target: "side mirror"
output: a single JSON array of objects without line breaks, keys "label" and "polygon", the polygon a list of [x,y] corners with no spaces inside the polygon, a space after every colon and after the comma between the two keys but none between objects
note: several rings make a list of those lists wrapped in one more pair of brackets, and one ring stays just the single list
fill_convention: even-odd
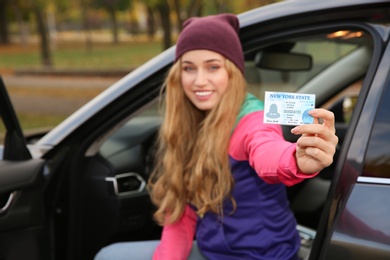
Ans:
[{"label": "side mirror", "polygon": [[310,55],[298,53],[278,52],[258,52],[255,57],[255,63],[258,68],[265,69],[283,71],[304,71],[312,69],[312,58]]}]

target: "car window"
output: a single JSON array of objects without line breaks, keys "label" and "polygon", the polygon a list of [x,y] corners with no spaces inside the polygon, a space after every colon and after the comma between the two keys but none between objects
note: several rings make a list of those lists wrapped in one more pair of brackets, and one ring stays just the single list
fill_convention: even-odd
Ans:
[{"label": "car window", "polygon": [[342,123],[349,124],[358,99],[359,94],[362,87],[363,81],[362,79],[358,79],[358,80],[349,85],[346,89],[337,94],[325,103],[322,107],[329,110],[333,111],[335,118],[336,123]]},{"label": "car window", "polygon": [[[362,49],[372,50],[372,39],[369,34],[358,30],[345,30],[335,29],[325,31],[321,33],[314,31],[312,35],[308,34],[303,37],[293,37],[277,41],[271,44],[251,47],[244,51],[245,59],[245,76],[249,91],[263,101],[265,91],[284,91],[291,92],[300,91],[312,94],[318,94],[316,99],[321,98],[320,103],[315,105],[328,108],[332,108],[342,101],[342,115],[338,116],[343,123],[350,118],[353,110],[353,98],[357,98],[362,84],[362,80],[367,70],[371,57],[371,51],[368,56]],[[153,104],[123,125],[120,132],[146,117],[158,118],[160,114],[158,110],[158,103],[155,99]],[[350,56],[357,57],[352,61],[355,65],[353,71],[348,70],[345,65],[345,61],[350,62]],[[99,151],[106,157],[105,151],[108,147],[106,142]],[[317,90],[325,87],[327,96]],[[111,142],[113,138],[108,138],[107,142]],[[322,78],[319,82],[315,82],[318,78]],[[357,65],[356,59],[360,61]]]},{"label": "car window", "polygon": [[390,95],[390,90],[389,83],[381,98],[378,111],[375,117],[375,121],[372,128],[372,132],[369,141],[365,158],[363,172],[363,176],[371,177],[390,178],[390,149],[389,151],[390,143],[390,118],[389,120],[390,102],[388,102]]},{"label": "car window", "polygon": [[[370,52],[372,48],[372,40],[369,34],[359,30],[338,30],[328,30],[321,33],[316,32],[312,35],[280,41],[267,46],[263,46],[245,53],[246,61],[246,77],[248,84],[249,91],[261,99],[264,99],[264,92],[269,91],[304,92],[317,94],[318,88],[325,87],[329,90],[329,96],[319,100],[321,105],[335,94],[363,77],[366,72],[372,55],[367,55],[362,49],[363,46],[366,51]],[[364,62],[354,65],[355,72],[351,72],[349,67],[342,65],[343,61],[349,59],[359,54]],[[313,81],[321,78],[316,86],[311,86]]]},{"label": "car window", "polygon": [[[303,37],[292,36],[283,40],[274,41],[272,44],[250,47],[244,52],[245,58],[245,75],[249,91],[263,101],[265,91],[277,91],[300,92],[314,94],[320,102],[315,105],[335,109],[341,101],[341,122],[347,122],[351,116],[354,102],[352,98],[358,97],[362,82],[371,60],[372,39],[368,33],[356,30],[341,30],[337,29],[320,32],[314,30],[312,34],[307,34]],[[149,144],[155,136],[147,134],[141,134],[142,130],[148,132],[148,127],[155,131],[161,119],[158,107],[158,101],[154,100],[144,111],[132,117],[122,126],[117,128],[114,134],[106,139],[99,151],[102,156],[114,162],[114,157],[121,151],[125,150],[122,144],[127,143],[121,139],[122,134],[131,132],[133,137],[138,137],[136,146],[146,148],[144,155],[148,156],[149,152],[144,144]],[[345,63],[351,63],[355,64],[352,71]],[[143,123],[143,130],[139,128]]]},{"label": "car window", "polygon": [[[322,74],[326,74],[325,77],[334,78],[341,77],[340,81],[332,81],[327,87],[331,93],[320,106],[329,109],[339,102],[343,102],[343,119],[349,121],[355,104],[369,63],[372,55],[360,57],[364,62],[355,66],[362,69],[356,69],[356,74],[351,73],[344,75],[339,71],[337,63],[341,60],[353,55],[363,46],[372,49],[372,39],[369,34],[362,31],[344,30],[330,30],[320,34],[316,33],[310,36],[290,39],[262,47],[245,53],[245,76],[248,87],[248,91],[264,101],[264,91],[278,91],[295,92],[305,88],[315,78]],[[156,101],[140,114],[136,117],[155,116],[159,116],[158,103]],[[265,57],[274,58],[272,61],[273,67],[269,63],[264,62]],[[333,66],[337,67],[332,71],[337,71],[337,75],[331,72],[324,72],[328,69]],[[295,63],[288,65],[284,64],[290,61]],[[316,93],[305,90],[304,92],[311,93]],[[306,62],[309,57],[309,64]]]}]

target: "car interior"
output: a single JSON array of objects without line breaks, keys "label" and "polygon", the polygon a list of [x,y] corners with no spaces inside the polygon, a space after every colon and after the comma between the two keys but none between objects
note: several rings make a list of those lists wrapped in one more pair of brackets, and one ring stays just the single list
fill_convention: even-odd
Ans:
[{"label": "car interior", "polygon": [[[260,99],[264,99],[264,91],[296,92],[316,95],[316,107],[325,107],[335,114],[336,125],[339,142],[333,164],[314,177],[292,187],[286,187],[291,207],[299,224],[297,228],[302,236],[302,259],[307,254],[313,241],[330,185],[342,142],[348,128],[348,123],[373,55],[373,39],[368,32],[354,28],[331,28],[321,31],[317,30],[298,36],[283,37],[265,45],[261,45],[254,41],[244,46],[247,85],[248,91]],[[80,242],[73,250],[80,251],[83,259],[91,259],[101,247],[114,242],[159,239],[162,228],[155,224],[152,217],[154,209],[147,192],[146,185],[153,166],[154,146],[158,129],[162,121],[159,109],[158,98],[154,97],[135,113],[123,119],[88,147],[84,155],[86,160],[80,182],[71,181],[69,185],[79,185],[71,188],[78,190],[79,194],[72,195],[77,207],[77,215],[82,219],[73,219],[78,223],[74,228]],[[282,126],[284,137],[287,141],[295,142],[299,138],[290,133],[291,126]],[[161,74],[150,83],[141,82],[140,84],[162,85],[165,72]],[[61,234],[67,235],[67,230],[63,230]],[[61,231],[61,220],[57,225]]]}]

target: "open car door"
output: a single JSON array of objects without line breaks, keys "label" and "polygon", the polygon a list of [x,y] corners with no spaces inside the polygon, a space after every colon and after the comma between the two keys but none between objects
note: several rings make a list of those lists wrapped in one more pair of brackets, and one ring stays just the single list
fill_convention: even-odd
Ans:
[{"label": "open car door", "polygon": [[45,231],[44,188],[44,178],[43,171],[45,162],[41,159],[33,159],[28,149],[19,123],[2,79],[0,76],[0,114],[5,130],[4,146],[0,148],[0,152],[2,148],[2,157],[0,160],[0,259],[10,260],[13,259],[48,259],[49,252],[45,238],[46,229]]}]

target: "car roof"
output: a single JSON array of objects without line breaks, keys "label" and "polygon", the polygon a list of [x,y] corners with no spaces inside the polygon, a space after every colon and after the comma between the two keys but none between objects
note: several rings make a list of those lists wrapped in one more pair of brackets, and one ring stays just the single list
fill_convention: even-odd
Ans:
[{"label": "car roof", "polygon": [[283,17],[291,16],[297,14],[302,14],[306,13],[319,11],[324,12],[325,10],[336,9],[342,9],[365,5],[370,6],[375,6],[379,4],[389,4],[389,0],[328,0],[324,1],[318,0],[288,0],[256,8],[242,13],[238,15],[240,22],[241,27],[245,27],[254,23],[257,23],[263,20],[271,20],[276,18]]},{"label": "car roof", "polygon": [[[115,100],[121,95],[146,78],[158,71],[170,65],[173,62],[175,46],[172,47],[158,55],[149,61],[139,67],[111,86],[95,98],[82,107],[68,118],[61,123],[36,143],[36,146],[40,146],[44,147],[56,145],[70,135],[76,129],[106,106]],[[243,32],[255,24],[269,24],[277,21],[285,23],[286,16],[292,19],[298,19],[303,16],[312,16],[319,20],[327,18],[321,14],[327,13],[332,16],[338,10],[348,10],[352,12],[356,9],[364,10],[369,7],[375,7],[390,3],[388,0],[328,0],[324,1],[318,0],[289,0],[264,6],[239,14],[240,26]],[[308,22],[306,21],[300,20],[300,22]],[[294,22],[290,24],[294,27]],[[317,15],[320,11],[321,16]],[[362,15],[361,13],[356,15]]]}]

